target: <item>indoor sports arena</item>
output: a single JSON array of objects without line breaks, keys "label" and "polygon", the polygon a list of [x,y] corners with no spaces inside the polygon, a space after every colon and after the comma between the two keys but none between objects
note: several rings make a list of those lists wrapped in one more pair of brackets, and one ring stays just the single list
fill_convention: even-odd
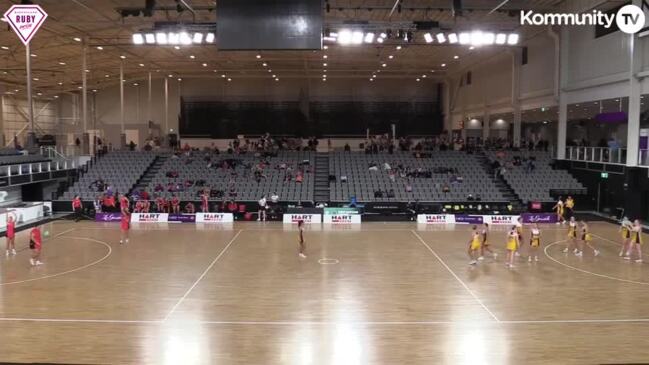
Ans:
[{"label": "indoor sports arena", "polygon": [[649,247],[644,246],[649,217],[649,1],[639,0],[0,0],[0,363],[83,364],[470,364],[649,364]]}]

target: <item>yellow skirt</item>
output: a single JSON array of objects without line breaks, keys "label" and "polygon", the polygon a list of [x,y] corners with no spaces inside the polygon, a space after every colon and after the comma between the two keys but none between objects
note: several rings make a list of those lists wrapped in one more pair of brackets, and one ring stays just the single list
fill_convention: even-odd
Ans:
[{"label": "yellow skirt", "polygon": [[472,242],[470,248],[472,250],[476,250],[480,249],[481,245],[480,242]]},{"label": "yellow skirt", "polygon": [[510,251],[516,251],[517,249],[517,243],[514,241],[508,241],[507,244],[506,249]]},{"label": "yellow skirt", "polygon": [[538,239],[533,239],[532,241],[531,239],[530,245],[533,247],[539,247],[540,245],[540,240]]}]

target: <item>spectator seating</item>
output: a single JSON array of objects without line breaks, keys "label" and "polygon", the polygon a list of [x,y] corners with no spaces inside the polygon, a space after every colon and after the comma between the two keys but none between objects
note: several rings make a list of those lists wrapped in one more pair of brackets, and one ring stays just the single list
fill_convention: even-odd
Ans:
[{"label": "spectator seating", "polygon": [[[225,197],[229,198],[230,185],[234,186],[237,195],[230,197],[237,201],[257,201],[265,194],[267,198],[276,191],[282,201],[313,201],[314,196],[313,169],[314,171],[315,152],[305,151],[278,151],[276,156],[262,157],[253,153],[239,154],[215,154],[193,151],[190,157],[183,153],[178,157],[171,157],[167,155],[164,163],[147,187],[148,192],[156,196],[163,196],[168,199],[173,195],[177,196],[183,201],[200,199],[199,194],[206,188],[210,188],[214,192],[220,190],[225,194],[219,197],[212,195],[211,200],[221,200]],[[265,177],[256,182],[252,168],[263,160],[269,163],[262,170]],[[182,191],[169,192],[167,188],[170,183],[183,185],[188,179],[195,184],[186,188]],[[291,174],[293,178],[289,181],[285,181],[286,170],[277,168],[280,164],[284,164],[292,169]],[[304,171],[302,183],[295,182],[295,177],[300,165]],[[223,168],[221,163],[226,160],[236,160],[235,168]],[[166,189],[162,192],[156,193],[154,188],[160,184]],[[167,177],[167,172],[178,172],[178,178]],[[204,186],[196,186],[195,183],[200,180],[204,180]],[[212,166],[208,167],[210,161]],[[206,157],[210,158],[209,162]]]},{"label": "spectator seating", "polygon": [[[551,163],[553,160],[548,152],[538,151],[522,151],[518,152],[508,151],[504,152],[488,151],[487,156],[491,162],[497,161],[503,166],[505,166],[505,172],[502,176],[505,180],[524,203],[531,201],[547,202],[551,202],[555,200],[550,194],[550,190],[561,190],[579,192],[585,192],[584,186],[580,183],[566,170],[556,170],[552,168]],[[529,172],[526,168],[526,160],[533,156],[534,169]],[[513,159],[517,156],[521,158],[522,163],[518,166],[513,166]]]},{"label": "spectator seating", "polygon": [[89,186],[94,182],[99,179],[103,180],[115,193],[128,193],[136,182],[141,177],[151,164],[155,158],[155,154],[146,152],[115,151],[108,153],[97,160],[97,163],[90,167],[87,173],[80,177],[78,181],[66,192],[58,200],[71,200],[75,194],[80,195],[83,200],[94,200],[100,193]]},{"label": "spectator seating", "polygon": [[[335,181],[330,181],[330,201],[349,201],[351,196],[356,196],[357,200],[362,202],[375,201],[411,201],[418,200],[424,202],[464,202],[471,193],[475,199],[479,194],[482,202],[505,202],[504,198],[481,165],[475,155],[457,151],[434,151],[428,157],[416,158],[413,152],[403,152],[371,154],[352,152],[335,152],[330,154],[329,165],[330,174],[335,175]],[[400,177],[397,172],[394,183],[391,181],[389,173],[383,166],[387,162],[393,170],[402,164],[403,168],[420,169],[433,172],[430,178],[419,177],[407,178]],[[375,197],[375,191],[380,190],[385,192],[391,189],[394,193],[394,197],[387,197],[385,193],[380,197]],[[445,173],[435,173],[435,171],[444,168],[457,168],[457,174]],[[462,176],[463,181],[458,183],[451,183],[452,175]],[[370,163],[376,163],[378,168],[375,172],[369,170]],[[412,188],[411,192],[406,192],[406,186],[409,182]],[[445,185],[449,186],[450,192],[442,192]],[[346,182],[341,181],[342,176],[348,177]]]},{"label": "spectator seating", "polygon": [[35,155],[25,155],[19,154],[17,155],[0,155],[0,165],[29,164],[27,163],[44,162],[49,161],[49,159],[39,154]]}]

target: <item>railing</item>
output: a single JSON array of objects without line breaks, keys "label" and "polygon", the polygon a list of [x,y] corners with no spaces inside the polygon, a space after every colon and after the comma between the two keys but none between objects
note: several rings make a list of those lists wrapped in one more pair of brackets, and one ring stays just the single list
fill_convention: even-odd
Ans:
[{"label": "railing", "polygon": [[41,146],[40,149],[40,154],[45,157],[52,159],[54,159],[58,158],[64,160],[68,160],[69,158],[64,153],[64,147],[62,146]]},{"label": "railing", "polygon": [[612,164],[626,164],[626,156],[627,152],[626,148],[591,147],[566,147],[566,159],[576,161],[594,162]]},{"label": "railing", "polygon": [[649,150],[647,149],[640,149],[639,152],[638,165],[643,166],[649,166]]},{"label": "railing", "polygon": [[0,166],[0,176],[7,177],[30,174],[63,170],[74,169],[78,167],[74,160],[55,160],[53,161],[8,165]]}]

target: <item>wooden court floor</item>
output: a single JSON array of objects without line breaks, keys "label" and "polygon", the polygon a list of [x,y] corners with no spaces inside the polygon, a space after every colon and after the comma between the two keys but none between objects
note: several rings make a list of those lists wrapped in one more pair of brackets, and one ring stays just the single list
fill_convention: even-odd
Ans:
[{"label": "wooden court floor", "polygon": [[538,264],[520,260],[512,271],[503,266],[505,229],[492,229],[491,241],[502,256],[470,268],[465,250],[469,235],[469,226],[420,227],[403,223],[366,223],[356,228],[310,228],[306,234],[308,258],[298,259],[295,228],[276,223],[238,223],[232,226],[146,225],[133,228],[129,245],[119,246],[118,224],[56,222],[46,226],[51,233],[44,245],[43,266],[33,268],[28,265],[27,234],[22,231],[16,241],[21,250],[16,257],[0,257],[0,362],[46,362],[84,364],[533,364],[557,364],[636,363],[649,362],[649,262],[641,264],[620,260],[617,227],[607,223],[590,224],[602,256],[594,257],[590,251],[580,258],[562,253],[566,229],[555,225],[542,227],[544,246]]}]

